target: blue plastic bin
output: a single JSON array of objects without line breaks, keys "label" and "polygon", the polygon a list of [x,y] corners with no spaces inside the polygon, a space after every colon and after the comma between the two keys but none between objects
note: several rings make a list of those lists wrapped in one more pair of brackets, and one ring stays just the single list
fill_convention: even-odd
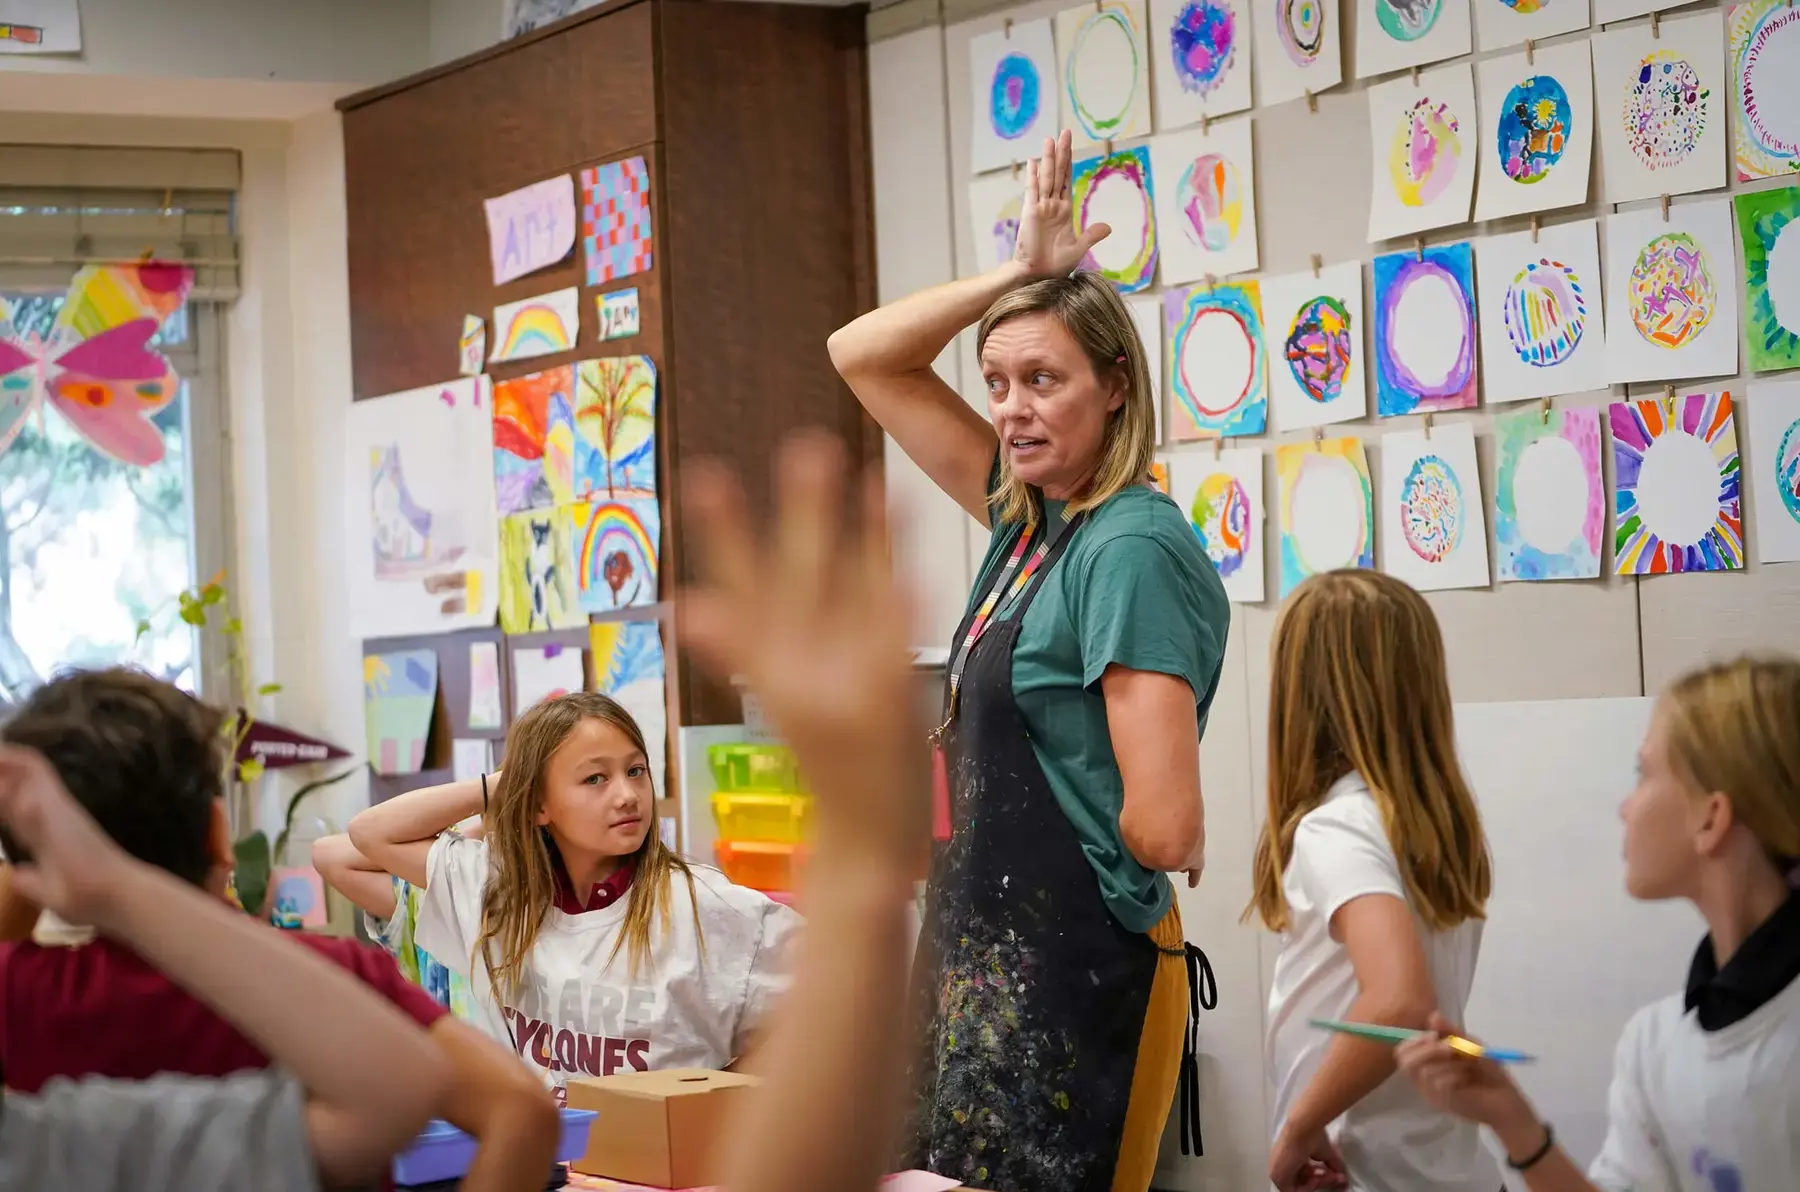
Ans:
[{"label": "blue plastic bin", "polygon": [[[406,1151],[396,1156],[393,1165],[394,1183],[402,1188],[433,1184],[460,1179],[471,1165],[477,1149],[476,1141],[466,1133],[440,1120],[433,1120]],[[562,1130],[556,1154],[557,1163],[565,1163],[579,1157],[585,1152],[589,1129],[597,1115],[596,1111],[562,1108]]]}]

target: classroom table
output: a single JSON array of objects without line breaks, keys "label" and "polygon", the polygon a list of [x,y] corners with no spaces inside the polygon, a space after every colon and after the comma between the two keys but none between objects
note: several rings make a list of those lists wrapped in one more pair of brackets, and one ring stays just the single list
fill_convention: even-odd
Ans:
[{"label": "classroom table", "polygon": [[[887,1177],[883,1182],[881,1192],[953,1192],[961,1186],[924,1172],[908,1172]],[[571,1171],[567,1188],[573,1192],[668,1192],[663,1190],[583,1174]],[[679,1192],[723,1192],[722,1188],[681,1189]]]}]

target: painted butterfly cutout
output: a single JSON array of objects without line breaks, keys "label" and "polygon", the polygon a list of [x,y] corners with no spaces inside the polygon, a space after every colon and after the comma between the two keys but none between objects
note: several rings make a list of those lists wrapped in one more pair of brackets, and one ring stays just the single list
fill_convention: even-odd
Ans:
[{"label": "painted butterfly cutout", "polygon": [[175,399],[181,383],[166,358],[148,344],[164,322],[184,305],[195,276],[188,267],[155,262],[85,267],[72,280],[68,294],[47,336],[18,330],[6,305],[0,302],[0,453],[10,446],[31,415],[47,404],[59,411],[94,448],[128,465],[149,466],[164,458],[164,442],[151,418]]}]

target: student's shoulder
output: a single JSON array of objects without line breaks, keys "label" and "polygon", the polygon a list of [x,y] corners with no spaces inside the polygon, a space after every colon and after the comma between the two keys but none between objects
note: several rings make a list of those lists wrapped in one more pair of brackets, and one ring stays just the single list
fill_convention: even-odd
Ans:
[{"label": "student's shoulder", "polygon": [[[688,867],[693,877],[693,894],[703,923],[713,917],[746,921],[759,921],[771,917],[785,919],[798,917],[791,909],[762,892],[733,883],[720,869],[690,860]],[[677,881],[677,887],[686,885]]]},{"label": "student's shoulder", "polygon": [[1656,1060],[1685,1030],[1695,1029],[1689,1021],[1684,994],[1674,993],[1643,1006],[1631,1015],[1621,1033],[1615,1057],[1616,1071],[1641,1070]]},{"label": "student's shoulder", "polygon": [[300,931],[289,933],[291,938],[354,976],[400,1008],[421,1025],[430,1026],[445,1014],[444,1008],[400,972],[394,957],[388,950],[353,939]]},{"label": "student's shoulder", "polygon": [[1353,773],[1344,776],[1334,783],[1320,803],[1302,816],[1297,829],[1297,839],[1303,836],[1319,837],[1349,834],[1386,840],[1386,827],[1379,807],[1367,784],[1359,775]]}]

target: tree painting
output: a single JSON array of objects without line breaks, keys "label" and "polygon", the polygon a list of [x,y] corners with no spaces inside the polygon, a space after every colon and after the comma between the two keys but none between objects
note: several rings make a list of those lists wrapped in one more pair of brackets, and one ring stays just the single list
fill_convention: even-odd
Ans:
[{"label": "tree painting", "polygon": [[578,499],[608,499],[652,497],[656,494],[656,368],[649,358],[641,355],[583,361],[578,368],[575,419],[577,426],[575,494]]}]

